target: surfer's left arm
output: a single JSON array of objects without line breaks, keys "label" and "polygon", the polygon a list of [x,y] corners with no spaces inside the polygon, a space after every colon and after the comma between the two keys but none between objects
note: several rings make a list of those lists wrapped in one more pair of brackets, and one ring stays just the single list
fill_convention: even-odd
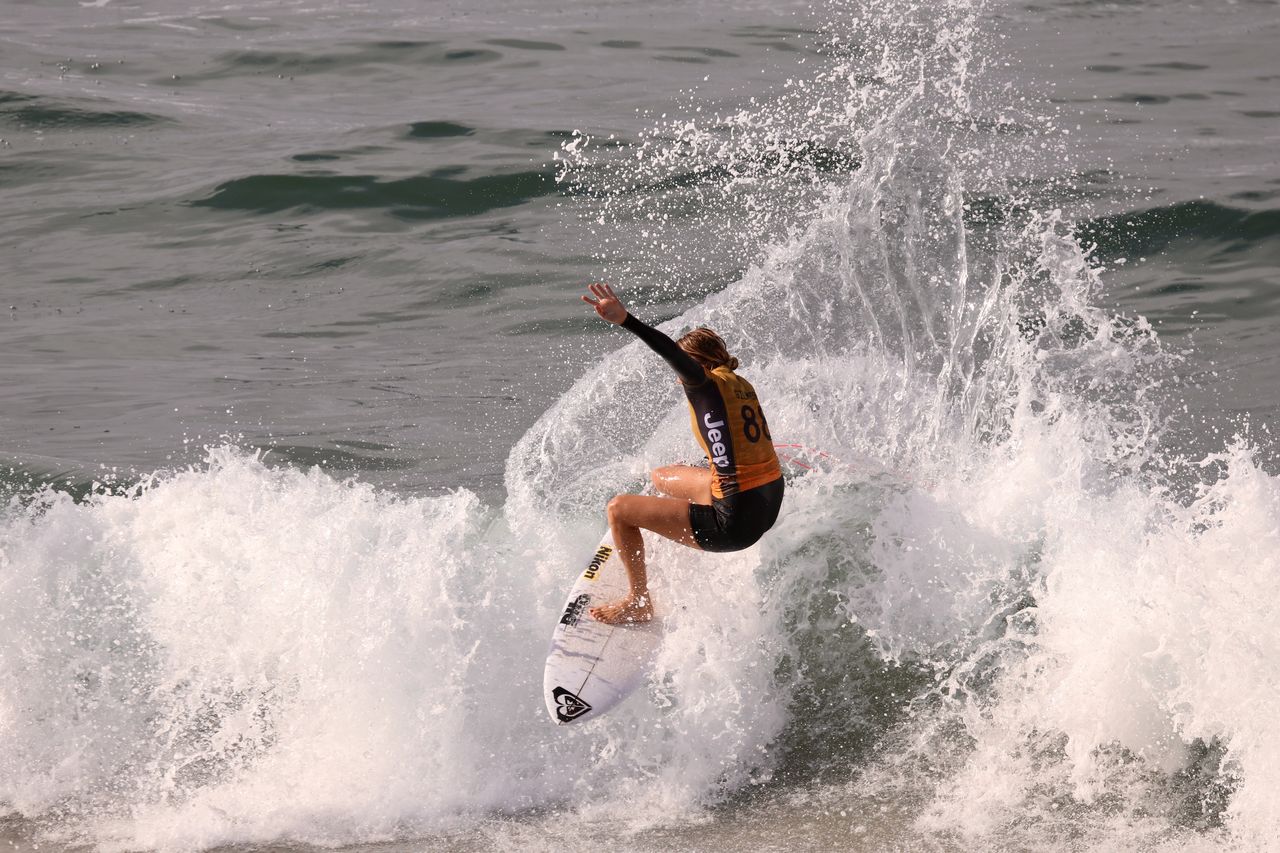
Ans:
[{"label": "surfer's left arm", "polygon": [[627,311],[608,284],[594,283],[587,287],[596,299],[583,295],[582,299],[593,307],[601,317],[612,324],[619,325],[636,335],[667,362],[686,386],[698,386],[706,381],[707,375],[704,368],[667,335],[639,320]]}]

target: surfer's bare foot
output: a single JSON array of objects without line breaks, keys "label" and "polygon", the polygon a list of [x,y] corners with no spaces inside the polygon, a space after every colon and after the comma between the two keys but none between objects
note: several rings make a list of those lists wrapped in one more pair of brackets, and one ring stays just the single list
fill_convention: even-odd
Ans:
[{"label": "surfer's bare foot", "polygon": [[619,625],[642,623],[652,620],[654,616],[654,611],[649,596],[645,595],[638,596],[630,595],[626,599],[592,608],[589,612],[593,619],[606,624]]}]

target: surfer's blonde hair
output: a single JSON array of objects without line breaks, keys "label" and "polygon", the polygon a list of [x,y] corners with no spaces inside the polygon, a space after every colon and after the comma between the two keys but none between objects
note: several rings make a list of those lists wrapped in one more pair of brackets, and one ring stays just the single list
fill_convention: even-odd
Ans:
[{"label": "surfer's blonde hair", "polygon": [[710,328],[699,327],[682,336],[677,342],[678,346],[706,369],[712,370],[723,366],[735,371],[739,364],[738,359],[730,355],[722,338]]}]

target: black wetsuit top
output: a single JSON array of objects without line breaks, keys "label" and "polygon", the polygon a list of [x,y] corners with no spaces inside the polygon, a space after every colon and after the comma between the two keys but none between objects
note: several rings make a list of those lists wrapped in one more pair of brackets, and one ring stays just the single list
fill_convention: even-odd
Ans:
[{"label": "black wetsuit top", "polygon": [[704,368],[683,350],[668,336],[629,314],[621,326],[634,334],[642,340],[653,350],[666,360],[679,376],[685,386],[699,386],[705,381],[707,374]]}]

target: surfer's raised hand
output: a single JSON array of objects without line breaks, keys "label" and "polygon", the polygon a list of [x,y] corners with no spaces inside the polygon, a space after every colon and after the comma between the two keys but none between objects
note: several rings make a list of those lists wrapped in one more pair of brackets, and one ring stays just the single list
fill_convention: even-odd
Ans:
[{"label": "surfer's raised hand", "polygon": [[622,324],[627,318],[628,312],[607,283],[593,283],[587,286],[594,299],[584,294],[581,299],[592,306],[600,317],[609,322],[616,325]]}]

